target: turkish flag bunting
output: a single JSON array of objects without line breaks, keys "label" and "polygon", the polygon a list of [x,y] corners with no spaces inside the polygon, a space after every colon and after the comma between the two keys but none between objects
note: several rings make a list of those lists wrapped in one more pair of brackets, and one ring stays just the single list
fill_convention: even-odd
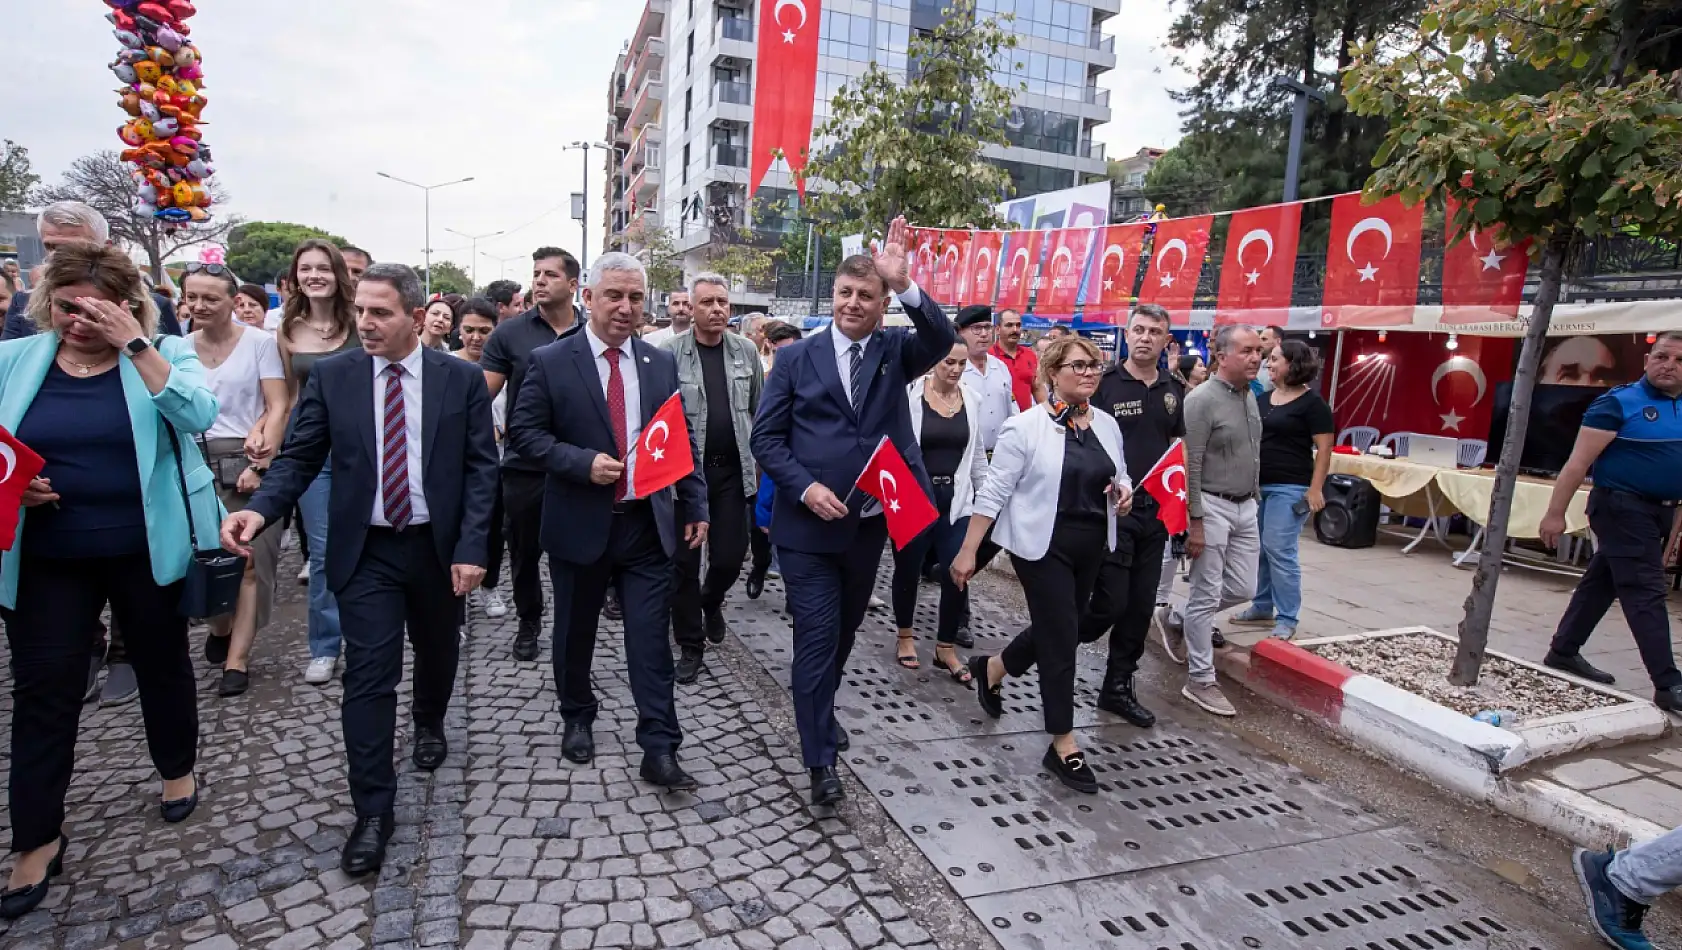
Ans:
[{"label": "turkish flag bunting", "polygon": [[1151,259],[1139,294],[1139,304],[1154,303],[1168,309],[1173,323],[1182,326],[1188,324],[1208,242],[1213,215],[1167,220],[1157,223]]},{"label": "turkish flag bunting", "polygon": [[1169,449],[1144,478],[1143,487],[1158,503],[1158,517],[1170,534],[1180,534],[1188,529],[1189,515],[1186,497],[1186,473],[1183,441],[1176,439]]},{"label": "turkish flag bunting", "polygon": [[961,285],[963,265],[968,252],[968,246],[971,232],[967,230],[946,230],[938,233],[937,253],[932,284],[932,294],[937,301],[952,301]]},{"label": "turkish flag bunting", "polygon": [[22,495],[43,468],[44,460],[26,445],[18,440],[8,431],[0,426],[0,462],[5,465],[4,476],[0,478],[0,550],[10,551],[14,543],[21,512]]},{"label": "turkish flag bunting", "polygon": [[1461,204],[1450,196],[1447,201],[1449,243],[1444,252],[1443,273],[1443,313],[1441,323],[1460,324],[1513,320],[1517,315],[1529,262],[1530,239],[1526,239],[1514,245],[1504,246],[1501,227],[1473,228],[1462,237],[1454,221]]},{"label": "turkish flag bunting", "polygon": [[1052,233],[1049,253],[1042,277],[1036,311],[1043,316],[1071,316],[1078,301],[1091,250],[1095,228],[1084,227],[1060,229]]},{"label": "turkish flag bunting", "polygon": [[1019,311],[1026,309],[1032,288],[1032,280],[1040,255],[1045,232],[1038,230],[1020,230],[1008,232],[1004,255],[1004,264],[1000,279],[1000,286],[996,310],[1009,309]]},{"label": "turkish flag bunting", "polygon": [[920,484],[890,439],[884,436],[873,453],[855,484],[856,488],[881,502],[888,530],[897,550],[902,549],[939,518],[938,511],[924,492]]},{"label": "turkish flag bunting", "polygon": [[761,4],[755,72],[750,191],[757,191],[780,152],[796,182],[799,192],[804,196],[803,175],[812,133],[821,17],[821,0],[781,0],[773,4]]},{"label": "turkish flag bunting", "polygon": [[1004,232],[994,231],[971,232],[968,257],[963,268],[963,278],[954,302],[961,306],[973,304],[992,304],[996,288],[1003,243]]},{"label": "turkish flag bunting", "polygon": [[934,229],[918,228],[909,228],[907,233],[909,243],[906,249],[908,257],[908,277],[913,283],[933,289],[936,257],[936,247],[939,241],[940,232]]},{"label": "turkish flag bunting", "polygon": [[1418,291],[1424,202],[1408,208],[1397,195],[1365,206],[1360,193],[1339,194],[1333,201],[1323,300],[1323,325],[1339,327],[1362,326],[1399,326],[1412,324]]},{"label": "turkish flag bunting", "polygon": [[1227,235],[1215,320],[1217,324],[1285,325],[1291,301],[1302,207],[1298,202],[1242,210],[1233,215]]},{"label": "turkish flag bunting", "polygon": [[696,470],[680,392],[673,394],[648,421],[632,451],[629,465],[631,497],[645,498],[674,484]]},{"label": "turkish flag bunting", "polygon": [[1144,223],[1105,226],[1099,239],[1101,248],[1092,286],[1087,292],[1085,314],[1088,319],[1121,324],[1131,302],[1147,227]]}]

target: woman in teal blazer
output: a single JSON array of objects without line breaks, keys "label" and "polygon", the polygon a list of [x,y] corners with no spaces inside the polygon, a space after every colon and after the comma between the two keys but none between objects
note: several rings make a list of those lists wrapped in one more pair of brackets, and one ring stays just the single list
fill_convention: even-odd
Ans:
[{"label": "woman in teal blazer", "polygon": [[[196,685],[180,603],[182,582],[194,549],[215,549],[223,511],[193,436],[211,426],[219,409],[191,344],[177,337],[153,338],[158,314],[132,262],[113,248],[78,242],[56,249],[31,300],[30,315],[43,332],[0,344],[0,424],[44,458],[47,465],[26,491],[16,541],[0,561],[0,604],[14,669],[9,797],[16,861],[0,903],[0,918],[13,919],[37,907],[63,863],[65,799],[73,768],[78,717],[101,614],[107,604],[124,635],[138,683],[149,749],[163,782],[162,809],[165,821],[184,821],[198,802],[193,772],[197,743]],[[178,431],[179,469],[166,421]]]}]

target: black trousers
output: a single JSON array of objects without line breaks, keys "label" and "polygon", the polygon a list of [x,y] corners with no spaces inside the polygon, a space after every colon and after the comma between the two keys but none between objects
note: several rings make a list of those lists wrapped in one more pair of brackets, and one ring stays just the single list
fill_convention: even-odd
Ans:
[{"label": "black trousers", "polygon": [[507,542],[515,608],[520,622],[535,624],[541,621],[544,609],[541,581],[541,556],[540,530],[546,478],[545,473],[506,468],[502,472],[502,491],[507,528]]},{"label": "black trousers", "polygon": [[59,839],[65,816],[65,798],[74,768],[78,721],[103,609],[109,602],[114,621],[121,625],[137,681],[147,745],[161,778],[171,781],[189,775],[195,765],[198,734],[196,687],[187,635],[187,619],[178,613],[182,584],[159,586],[153,580],[149,554],[143,552],[124,556],[78,559],[48,559],[21,554],[16,608],[3,611],[13,671],[9,801],[13,852],[31,851]]},{"label": "black trousers", "polygon": [[1022,676],[1037,663],[1045,731],[1054,736],[1072,732],[1080,617],[1090,600],[1104,552],[1108,530],[1104,517],[1073,519],[1059,513],[1045,557],[1031,561],[1012,554],[1012,564],[1024,590],[1031,624],[1016,636],[1000,655],[1008,675]]},{"label": "black trousers", "polygon": [[463,600],[454,596],[448,566],[441,564],[429,525],[417,525],[400,532],[389,528],[369,527],[360,560],[343,588],[334,592],[340,607],[346,663],[343,675],[342,723],[347,755],[351,795],[358,817],[375,817],[392,812],[396,782],[394,755],[398,684],[401,680],[405,629],[414,655],[412,717],[414,723],[441,729],[457,672]]},{"label": "black trousers", "polygon": [[834,714],[834,697],[854,643],[856,633],[865,616],[887,534],[884,517],[862,518],[850,547],[837,554],[817,554],[781,547],[779,557],[793,622],[793,650],[791,688],[805,767],[811,768],[835,765],[837,729]]},{"label": "black trousers", "polygon": [[1576,656],[1615,600],[1619,602],[1656,690],[1665,690],[1682,683],[1673,655],[1666,604],[1666,576],[1662,558],[1676,509],[1627,493],[1597,487],[1590,494],[1587,513],[1598,546],[1560,621],[1550,649],[1561,656]]},{"label": "black trousers", "polygon": [[745,495],[739,464],[717,466],[709,464],[705,469],[711,521],[708,538],[708,564],[703,584],[700,548],[680,547],[674,559],[675,587],[671,597],[671,624],[673,639],[684,650],[703,651],[706,645],[703,622],[705,612],[718,611],[741,572],[749,545],[752,498]]},{"label": "black trousers", "polygon": [[956,633],[967,611],[968,593],[955,587],[945,570],[962,546],[969,522],[967,516],[954,524],[950,519],[954,488],[950,481],[933,484],[935,503],[939,516],[935,523],[902,549],[895,551],[892,596],[896,625],[902,629],[913,629],[919,586],[925,564],[932,558],[941,587],[936,641],[943,644],[955,643]]},{"label": "black trousers", "polygon": [[769,571],[773,557],[773,552],[768,532],[755,524],[749,532],[751,559],[751,568],[753,572],[762,573]]},{"label": "black trousers", "polygon": [[638,714],[636,733],[639,746],[649,755],[676,752],[682,740],[674,703],[674,665],[668,641],[669,600],[673,578],[671,563],[662,546],[652,508],[647,502],[632,502],[612,519],[606,550],[600,560],[588,565],[572,564],[551,556],[549,563],[556,605],[552,639],[553,672],[564,722],[592,724],[598,708],[591,681],[591,670],[602,603],[610,585],[620,589],[628,675]]},{"label": "black trousers", "polygon": [[1148,634],[1165,551],[1170,537],[1151,505],[1146,511],[1136,510],[1118,520],[1116,546],[1100,565],[1091,600],[1080,621],[1080,643],[1092,643],[1110,634],[1108,673],[1110,678],[1130,678],[1137,670]]},{"label": "black trousers", "polygon": [[487,570],[482,587],[487,590],[493,589],[499,585],[504,554],[506,509],[499,474],[499,483],[493,503],[493,508],[489,527],[488,546],[489,545]]}]

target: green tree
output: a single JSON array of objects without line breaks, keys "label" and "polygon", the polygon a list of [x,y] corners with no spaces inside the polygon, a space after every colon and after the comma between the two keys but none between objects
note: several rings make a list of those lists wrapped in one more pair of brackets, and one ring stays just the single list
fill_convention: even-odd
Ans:
[{"label": "green tree", "polygon": [[[1480,672],[1506,541],[1506,526],[1541,352],[1567,260],[1586,237],[1611,232],[1670,237],[1682,229],[1682,106],[1677,71],[1682,65],[1682,13],[1669,0],[1436,0],[1412,35],[1400,41],[1359,43],[1345,83],[1352,109],[1392,119],[1367,190],[1417,201],[1443,193],[1460,201],[1456,227],[1501,228],[1503,239],[1532,238],[1540,256],[1540,282],[1516,369],[1509,419],[1478,564],[1459,630],[1461,644],[1448,678],[1461,686],[1475,683]],[[1557,82],[1542,94],[1499,88],[1501,63],[1509,60],[1548,72]]]},{"label": "green tree", "polygon": [[806,176],[826,184],[808,191],[810,215],[833,223],[836,234],[879,229],[900,214],[928,226],[999,226],[992,206],[1011,195],[1009,174],[982,156],[985,146],[1007,146],[1006,123],[1016,90],[995,80],[994,69],[1010,59],[1018,40],[992,19],[976,16],[974,0],[951,0],[941,23],[931,33],[914,35],[909,44],[909,75],[899,75],[877,64],[836,93],[829,118],[816,132],[813,144],[822,143],[806,168]]},{"label": "green tree", "polygon": [[343,247],[347,242],[342,238],[314,227],[282,222],[251,222],[231,229],[228,241],[227,264],[244,280],[262,284],[273,282],[288,271],[295,248],[305,240],[321,239]]},{"label": "green tree", "polygon": [[677,249],[675,240],[667,227],[640,220],[631,225],[626,234],[626,246],[632,254],[642,261],[646,269],[651,290],[669,293],[683,288],[683,254]]},{"label": "green tree", "polygon": [[763,281],[772,275],[776,260],[776,253],[745,243],[715,243],[706,250],[705,256],[709,267],[729,280],[733,286],[736,282],[755,283]]},{"label": "green tree", "polygon": [[[810,249],[807,229],[803,227],[783,233],[777,253],[782,266],[787,270],[803,273],[809,272],[811,265],[809,254]],[[839,235],[824,234],[824,229],[817,229],[816,238],[820,243],[818,258],[821,270],[834,270],[841,261],[841,240]]]},{"label": "green tree", "polygon": [[433,261],[431,269],[431,273],[429,282],[427,267],[417,265],[414,270],[428,288],[431,294],[457,294],[468,295],[473,292],[473,285],[470,274],[461,266],[451,261]]},{"label": "green tree", "polygon": [[28,149],[8,139],[0,143],[0,211],[20,211],[25,208],[29,194],[39,183],[39,176],[33,174]]}]

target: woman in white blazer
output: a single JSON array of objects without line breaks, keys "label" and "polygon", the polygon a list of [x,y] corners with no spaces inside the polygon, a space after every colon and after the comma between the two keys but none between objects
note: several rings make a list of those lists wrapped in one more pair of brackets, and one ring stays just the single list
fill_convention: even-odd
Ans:
[{"label": "woman in white blazer", "polygon": [[926,376],[910,384],[911,421],[932,485],[939,519],[903,549],[895,551],[892,596],[899,638],[897,662],[907,670],[919,669],[914,623],[921,569],[932,548],[939,568],[941,590],[934,664],[960,683],[970,683],[973,675],[956,654],[956,637],[966,611],[967,594],[954,584],[944,568],[952,562],[965,538],[976,490],[987,470],[986,456],[981,444],[979,396],[961,381],[968,352],[961,340]]},{"label": "woman in white blazer", "polygon": [[1001,683],[1006,676],[1021,676],[1038,663],[1045,730],[1054,737],[1043,763],[1063,784],[1077,791],[1096,794],[1097,782],[1072,733],[1079,618],[1091,596],[1099,566],[1116,539],[1116,515],[1130,510],[1131,488],[1123,459],[1121,430],[1108,414],[1092,411],[1088,403],[1099,382],[1103,357],[1095,344],[1074,335],[1053,342],[1041,358],[1040,371],[1051,395],[1048,403],[1009,419],[1002,430],[984,483],[978,493],[963,547],[949,570],[954,582],[963,587],[974,572],[976,553],[990,526],[994,543],[1009,552],[1028,605],[1030,624],[997,657],[974,656],[969,663],[982,707],[993,719],[1002,715]]}]

